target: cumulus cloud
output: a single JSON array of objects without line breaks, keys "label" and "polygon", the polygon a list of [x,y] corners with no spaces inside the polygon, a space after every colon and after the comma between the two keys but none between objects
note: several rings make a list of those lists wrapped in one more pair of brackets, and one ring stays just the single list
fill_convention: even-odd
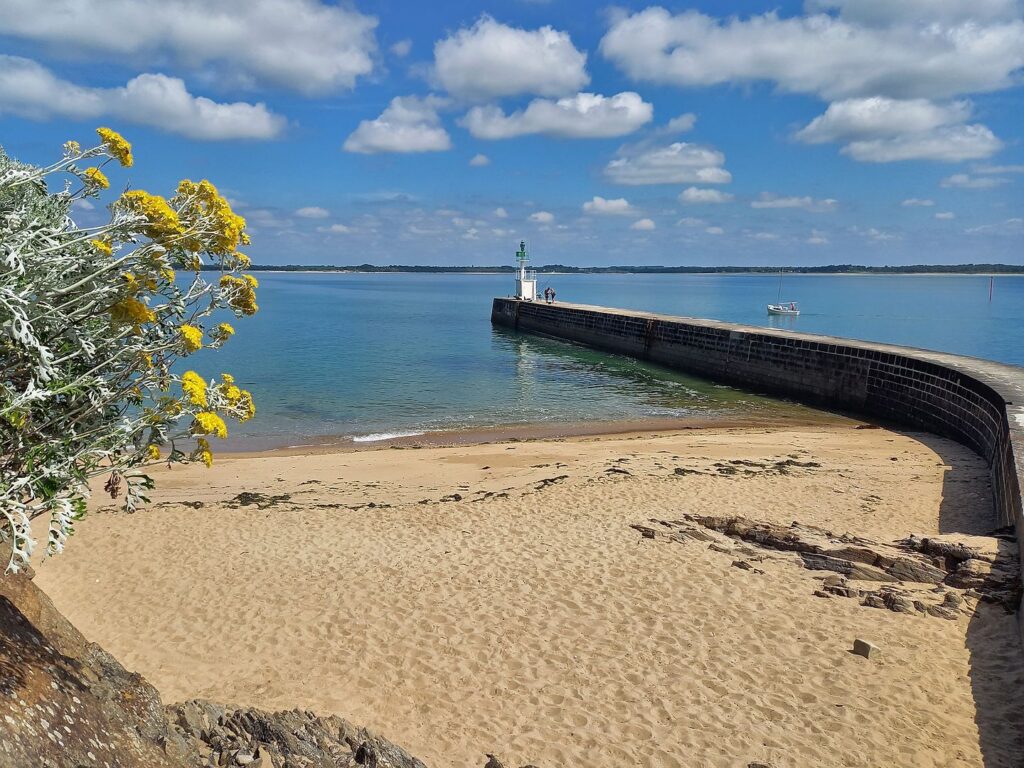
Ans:
[{"label": "cumulus cloud", "polygon": [[954,212],[939,212],[934,215],[934,219],[941,220],[951,220],[956,218]]},{"label": "cumulus cloud", "polygon": [[710,226],[705,229],[706,234],[717,235],[723,235],[725,230],[719,226]]},{"label": "cumulus cloud", "polygon": [[730,202],[734,199],[734,195],[710,188],[700,188],[691,186],[681,192],[678,197],[680,202],[686,204],[720,204]]},{"label": "cumulus cloud", "polygon": [[313,0],[220,0],[214,4],[192,0],[78,0],[58,3],[59,7],[41,14],[38,0],[1,0],[0,25],[4,35],[49,44],[51,51],[91,54],[106,62],[114,55],[137,61],[170,59],[183,66],[237,80],[243,84],[261,82],[313,95],[353,86],[357,78],[371,72],[377,45],[374,33],[378,20],[358,12],[348,4],[330,5]]},{"label": "cumulus cloud", "polygon": [[574,93],[590,82],[586,70],[586,55],[575,48],[568,33],[545,26],[533,31],[505,25],[488,16],[483,16],[470,28],[464,28],[435,44],[433,74],[438,84],[456,97],[473,101],[522,94],[556,97]]},{"label": "cumulus cloud", "polygon": [[410,39],[403,39],[391,45],[390,50],[395,57],[404,58],[411,52],[412,42]]},{"label": "cumulus cloud", "polygon": [[676,226],[692,228],[695,227],[702,227],[706,225],[706,222],[702,219],[691,217],[683,217],[676,222]]},{"label": "cumulus cloud", "polygon": [[128,122],[152,126],[162,130],[198,140],[267,139],[280,135],[287,124],[284,118],[271,112],[263,103],[252,104],[244,102],[222,103],[190,94],[182,80],[160,74],[143,74],[133,78],[123,87],[99,88],[82,86],[57,77],[49,70],[33,60],[19,57],[0,55],[0,113],[14,114],[34,120],[44,120],[56,117],[83,119],[111,117]]},{"label": "cumulus cloud", "polygon": [[[946,98],[964,93],[990,91],[1014,85],[1014,75],[1024,64],[1024,21],[1013,16],[951,26],[948,17],[944,23],[870,25],[824,13],[784,18],[773,12],[744,19],[736,16],[721,20],[691,10],[674,15],[662,8],[654,7],[615,19],[599,45],[602,53],[633,79],[687,86],[763,81],[775,82],[784,91],[816,94],[828,100],[885,95],[895,99]],[[844,9],[862,5],[841,2]]]},{"label": "cumulus cloud", "polygon": [[653,107],[634,92],[623,92],[610,97],[589,93],[582,93],[556,100],[534,99],[526,108],[507,115],[497,105],[473,107],[460,122],[475,137],[485,139],[504,139],[530,134],[540,134],[568,138],[605,138],[625,135],[634,131],[652,119]]},{"label": "cumulus cloud", "polygon": [[635,209],[625,198],[609,199],[598,196],[594,196],[591,200],[583,203],[582,210],[586,213],[610,215],[630,215],[635,213]]},{"label": "cumulus cloud", "polygon": [[329,216],[329,211],[321,207],[315,206],[309,206],[300,208],[295,211],[296,216],[303,218],[316,219],[325,218]]},{"label": "cumulus cloud", "polygon": [[902,201],[901,206],[906,207],[930,207],[935,205],[934,201],[930,199],[910,198]]},{"label": "cumulus cloud", "polygon": [[946,125],[963,122],[970,116],[971,108],[969,102],[961,101],[940,105],[925,99],[900,100],[878,96],[874,97],[848,99],[831,103],[824,113],[795,134],[799,140],[809,143],[819,143],[868,139],[887,138],[908,133],[925,133]]},{"label": "cumulus cloud", "polygon": [[709,183],[716,184],[727,183],[732,180],[731,173],[722,167],[725,161],[725,155],[714,148],[686,142],[676,142],[664,147],[626,147],[619,151],[621,156],[609,161],[603,173],[613,182],[626,185],[693,183]]},{"label": "cumulus cloud", "polygon": [[469,165],[473,167],[481,167],[489,165],[491,161],[488,156],[479,153],[470,158]]},{"label": "cumulus cloud", "polygon": [[656,228],[655,222],[649,218],[642,218],[633,223],[629,228],[633,230],[644,231],[650,231]]},{"label": "cumulus cloud", "polygon": [[538,211],[529,215],[528,219],[533,222],[537,223],[546,224],[552,223],[554,220],[554,216],[552,213],[545,211]]},{"label": "cumulus cloud", "polygon": [[421,97],[407,96],[394,98],[378,118],[362,121],[356,129],[345,141],[343,147],[346,151],[365,154],[388,153],[414,153],[449,150],[451,146],[450,138],[442,123],[437,110],[446,104],[446,100],[433,96]]},{"label": "cumulus cloud", "polygon": [[508,214],[505,208],[501,207],[497,207],[493,212],[495,216],[500,219],[504,219],[508,217]]},{"label": "cumulus cloud", "polygon": [[990,157],[1002,148],[1002,143],[985,125],[975,124],[943,127],[930,132],[906,134],[889,138],[855,141],[848,144],[840,151],[859,161],[879,163],[921,159],[953,162]]},{"label": "cumulus cloud", "polygon": [[1007,179],[994,176],[974,176],[964,173],[958,173],[945,178],[939,183],[944,188],[979,189],[991,189],[1002,185],[1009,182]]},{"label": "cumulus cloud", "polygon": [[807,243],[813,245],[824,245],[829,243],[827,236],[823,232],[816,230],[812,230],[810,236],[804,241]]},{"label": "cumulus cloud", "polygon": [[757,209],[801,209],[813,212],[828,212],[836,210],[838,206],[838,201],[834,199],[815,199],[809,196],[777,196],[767,192],[761,194],[759,199],[751,202],[751,207]]}]

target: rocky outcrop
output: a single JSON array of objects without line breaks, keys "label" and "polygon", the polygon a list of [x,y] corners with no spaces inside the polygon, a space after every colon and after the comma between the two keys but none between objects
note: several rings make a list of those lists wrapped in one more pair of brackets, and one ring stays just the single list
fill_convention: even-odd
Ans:
[{"label": "rocky outcrop", "polygon": [[[814,594],[823,597],[841,596],[859,599],[862,605],[906,613],[954,619],[969,608],[967,599],[980,600],[1001,605],[1009,612],[1015,611],[1021,598],[1019,552],[1012,535],[998,531],[989,536],[944,535],[925,537],[912,536],[895,542],[886,543],[797,523],[787,526],[735,516],[708,516],[684,514],[677,520],[655,519],[631,526],[645,538],[661,538],[682,543],[705,542],[711,550],[759,561],[771,556],[792,558],[809,570],[831,572]],[[761,573],[745,560],[734,560],[731,565]],[[850,582],[882,583],[878,587]]]},{"label": "rocky outcrop", "polygon": [[0,575],[0,765],[4,768],[209,768],[213,766],[248,766],[252,768],[427,768],[424,764],[393,744],[334,716],[325,718],[297,710],[273,713],[252,709],[226,708],[198,700],[165,708],[156,690],[139,675],[129,672],[99,646],[86,640],[56,609],[47,596],[33,584],[30,572],[16,575]]},{"label": "rocky outcrop", "polygon": [[252,768],[345,768],[360,766],[371,768],[426,768],[425,764],[395,745],[336,716],[320,717],[310,712],[296,710],[271,713],[256,709],[232,709],[201,700],[195,700],[166,707],[171,730],[185,745],[192,757],[188,765],[195,768],[207,768],[211,766],[238,766]]}]

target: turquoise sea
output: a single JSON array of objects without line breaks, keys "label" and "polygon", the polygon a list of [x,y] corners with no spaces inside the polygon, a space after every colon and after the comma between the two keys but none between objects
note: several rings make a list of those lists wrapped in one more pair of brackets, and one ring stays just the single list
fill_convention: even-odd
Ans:
[{"label": "turquoise sea", "polygon": [[[392,435],[508,425],[740,416],[778,407],[772,401],[622,357],[491,328],[491,298],[514,290],[510,275],[274,273],[261,272],[258,315],[234,323],[238,334],[221,350],[191,360],[202,374],[230,371],[257,398],[257,419],[234,428],[228,448],[239,449],[351,440],[370,441]],[[996,277],[992,302],[986,276],[873,276],[786,275],[781,298],[800,302],[802,313],[798,318],[768,318],[764,306],[778,297],[779,278],[771,275],[543,275],[538,287],[554,286],[559,300],[645,310],[897,343],[978,356],[1024,366],[1024,277]]]}]

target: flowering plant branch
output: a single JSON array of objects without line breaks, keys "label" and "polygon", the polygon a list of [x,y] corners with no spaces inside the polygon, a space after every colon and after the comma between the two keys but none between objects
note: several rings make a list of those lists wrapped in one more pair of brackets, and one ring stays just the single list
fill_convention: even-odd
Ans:
[{"label": "flowering plant branch", "polygon": [[[109,207],[111,220],[99,227],[79,228],[68,215],[75,200],[98,197],[111,184],[103,168],[112,161],[129,168],[134,162],[130,144],[114,130],[99,128],[100,144],[88,149],[69,141],[60,160],[42,169],[13,161],[0,150],[0,539],[10,545],[9,571],[28,564],[36,545],[30,521],[48,515],[47,553],[58,554],[86,510],[90,479],[106,475],[105,490],[134,511],[154,485],[144,468],[157,462],[213,462],[209,437],[227,437],[226,417],[245,422],[256,412],[252,398],[228,373],[208,382],[193,371],[177,374],[176,361],[202,348],[220,348],[235,331],[228,322],[213,323],[211,315],[226,310],[239,317],[255,314],[257,279],[242,272],[250,261],[237,247],[249,243],[244,221],[208,181],[183,180],[169,199],[140,190],[127,190]],[[221,268],[217,282],[202,279],[201,266],[212,263]],[[47,181],[58,174],[67,178],[61,191],[49,191]]]}]

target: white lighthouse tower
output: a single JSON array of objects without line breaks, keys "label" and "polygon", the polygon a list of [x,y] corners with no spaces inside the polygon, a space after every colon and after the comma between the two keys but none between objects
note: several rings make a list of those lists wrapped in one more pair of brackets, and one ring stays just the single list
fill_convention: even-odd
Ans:
[{"label": "white lighthouse tower", "polygon": [[518,269],[516,275],[516,298],[528,301],[534,301],[536,298],[536,270],[527,270],[526,266],[529,260],[526,248],[525,241],[521,241],[519,250],[516,254]]}]

